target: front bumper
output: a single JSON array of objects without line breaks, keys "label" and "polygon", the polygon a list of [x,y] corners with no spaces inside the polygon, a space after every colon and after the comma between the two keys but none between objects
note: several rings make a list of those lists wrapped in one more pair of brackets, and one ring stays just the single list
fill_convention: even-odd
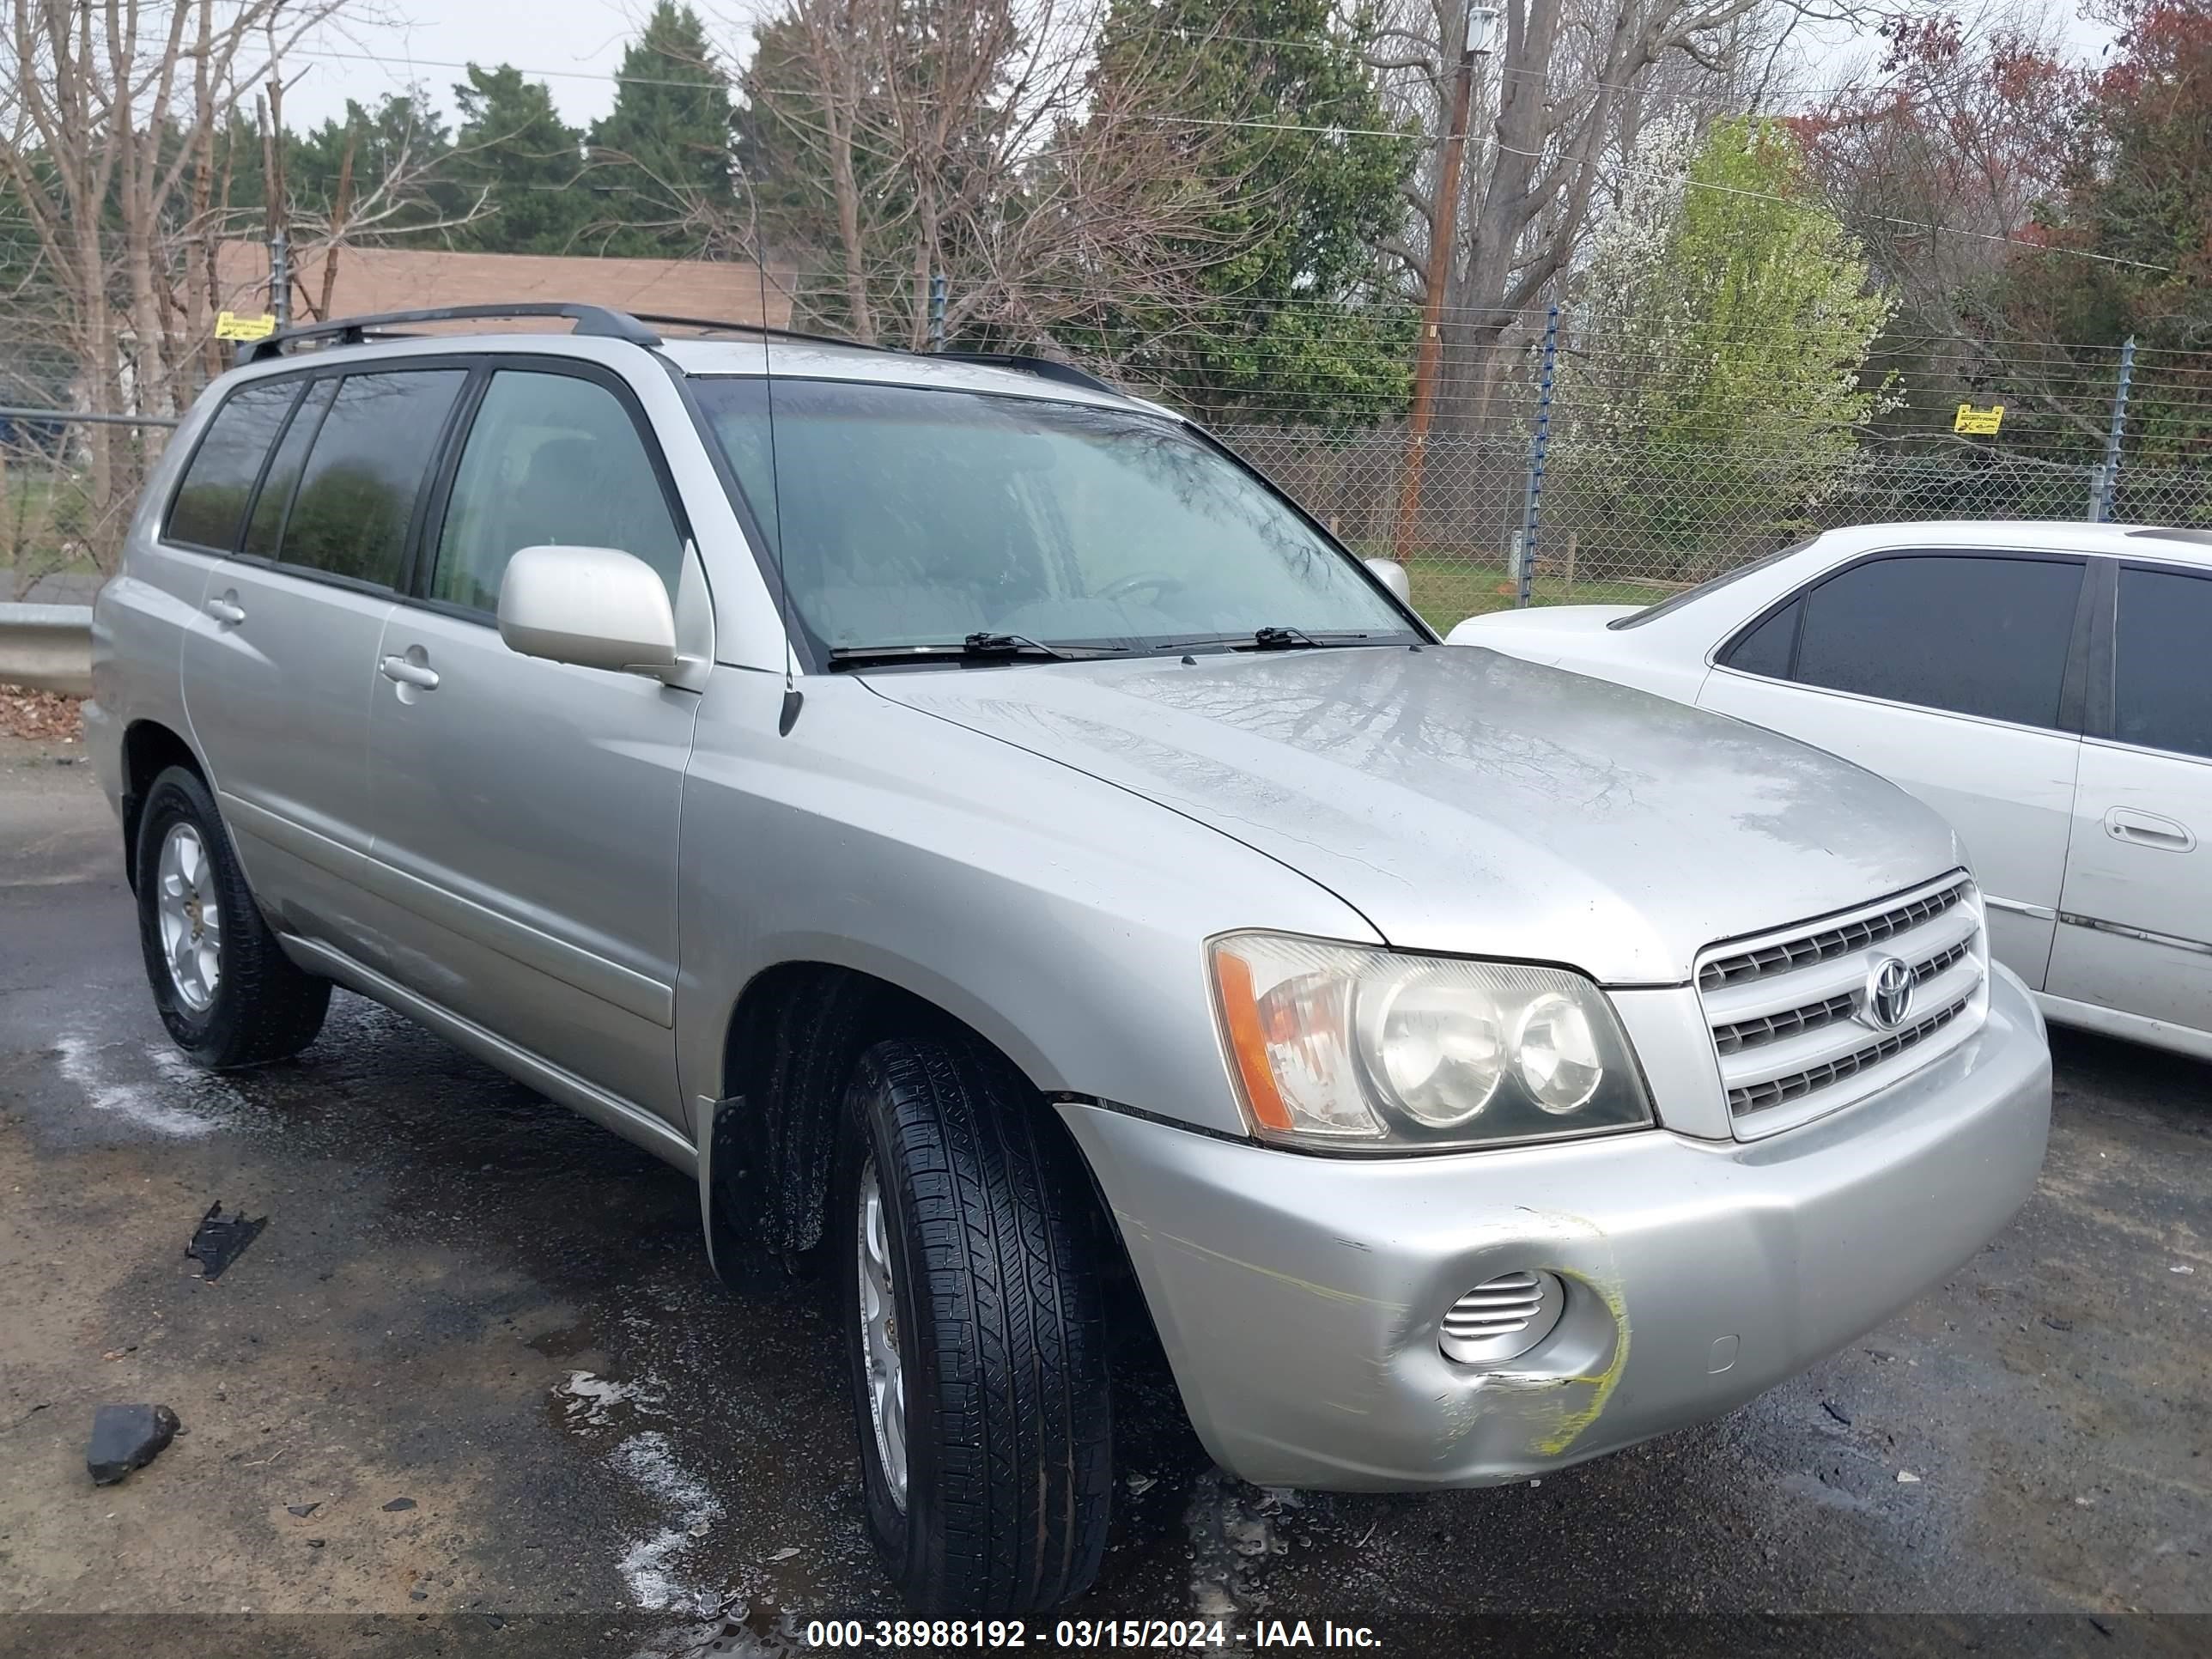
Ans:
[{"label": "front bumper", "polygon": [[[1985,1025],[1961,1047],[1886,1092],[1798,1129],[1754,1143],[1701,1141],[1660,1129],[1551,1146],[1378,1162],[1300,1154],[1224,1140],[1093,1105],[1061,1108],[1115,1213],[1194,1425],[1216,1462],[1255,1484],[1355,1490],[1485,1485],[1537,1474],[1718,1414],[1796,1374],[1880,1322],[1966,1260],[2004,1225],[2033,1189],[2048,1134],[2051,1073],[2040,1019],[2017,980],[1996,969]],[[1474,1285],[1513,1269],[1547,1269],[1567,1285],[1567,1308],[1554,1331],[1530,1353],[1486,1371],[1448,1362],[1437,1345],[1443,1311]]]}]

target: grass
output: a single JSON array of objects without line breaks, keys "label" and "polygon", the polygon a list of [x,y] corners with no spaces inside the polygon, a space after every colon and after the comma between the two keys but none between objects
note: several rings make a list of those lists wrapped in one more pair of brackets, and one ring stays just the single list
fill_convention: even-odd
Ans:
[{"label": "grass", "polygon": [[[1503,568],[1484,566],[1461,560],[1415,558],[1407,564],[1415,606],[1431,625],[1443,631],[1470,617],[1514,606],[1516,590]],[[1583,604],[1647,605],[1665,596],[1667,589],[1649,584],[1611,581],[1577,581],[1571,588],[1557,573],[1540,573],[1533,584],[1531,601],[1534,605]]]}]

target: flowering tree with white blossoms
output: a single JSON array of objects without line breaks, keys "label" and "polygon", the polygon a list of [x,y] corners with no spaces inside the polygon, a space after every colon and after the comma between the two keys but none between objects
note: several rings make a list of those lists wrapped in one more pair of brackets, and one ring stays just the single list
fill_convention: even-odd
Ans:
[{"label": "flowering tree with white blossoms", "polygon": [[1656,123],[1644,133],[1583,276],[1559,399],[1563,432],[1554,476],[1599,558],[1608,526],[1640,547],[1668,550],[1673,574],[1699,575],[1783,544],[1845,482],[1859,460],[1859,429],[1895,403],[1894,386],[1865,384],[1866,356],[1895,309],[1893,299],[1875,290],[1859,246],[1807,185],[1802,156],[1790,130],[1774,120],[1744,116],[1715,124],[1700,137],[1687,119]]}]

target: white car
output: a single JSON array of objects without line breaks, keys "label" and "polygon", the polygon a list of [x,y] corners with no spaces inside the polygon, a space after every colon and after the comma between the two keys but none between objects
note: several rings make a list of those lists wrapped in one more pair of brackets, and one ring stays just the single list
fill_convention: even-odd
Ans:
[{"label": "white car", "polygon": [[[1547,607],[1476,617],[1453,628],[1448,638],[1646,690],[1771,728],[1857,762],[1893,780],[1946,815],[1963,836],[1987,902],[1993,952],[2036,991],[2050,1018],[2212,1059],[2212,854],[2199,841],[2212,832],[2212,532],[2063,523],[1946,521],[1869,525],[1832,532],[1651,605]],[[1830,854],[1850,860],[1874,851],[1835,844]],[[1784,795],[1770,810],[1785,817],[1794,807]]]}]

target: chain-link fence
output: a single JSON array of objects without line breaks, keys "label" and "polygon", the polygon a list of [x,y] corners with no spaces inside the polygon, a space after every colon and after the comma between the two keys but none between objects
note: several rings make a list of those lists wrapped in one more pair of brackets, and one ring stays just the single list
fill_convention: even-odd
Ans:
[{"label": "chain-link fence", "polygon": [[[1524,550],[1530,602],[1643,603],[1829,527],[1899,520],[2012,518],[2212,525],[2212,353],[2124,354],[2118,348],[1980,348],[1972,362],[1924,346],[1861,370],[1856,384],[1882,388],[1869,419],[1838,420],[1835,410],[1701,397],[1700,380],[1656,350],[1634,351],[1566,318],[1551,374],[1534,345],[1501,356],[1487,382],[1447,362],[1414,489],[1407,489],[1413,446],[1402,406],[1340,408],[1332,428],[1297,424],[1291,396],[1243,398],[1212,417],[1220,434],[1362,553],[1403,557],[1423,611],[1439,623],[1520,602]],[[74,600],[90,592],[164,432],[155,419],[133,424],[65,415],[73,375],[51,347],[20,338],[0,343],[0,599]],[[2008,410],[1996,434],[1952,431],[1957,398]],[[2133,396],[2111,475],[2112,415],[2132,374]]]},{"label": "chain-link fence", "polygon": [[96,592],[136,504],[137,486],[149,473],[174,420],[153,416],[99,416],[41,405],[0,405],[0,602],[84,603]]},{"label": "chain-link fence", "polygon": [[[1748,455],[1734,445],[1620,446],[1568,434],[1550,443],[1536,503],[1531,603],[1644,603],[1823,530],[1866,522],[1947,519],[2094,520],[2106,476],[2101,462],[2069,464],[2031,456],[1931,454],[1864,447],[1811,481],[1801,456],[1781,451]],[[1419,506],[1408,533],[1400,500],[1409,445],[1402,428],[1394,426],[1343,436],[1265,426],[1227,428],[1223,436],[1362,554],[1404,557],[1424,611],[1440,623],[1518,602],[1518,552],[1528,542],[1533,473],[1529,443],[1503,438],[1428,437]],[[2135,524],[2212,524],[2212,473],[2194,467],[2123,467],[2117,473],[2111,519]]]}]

